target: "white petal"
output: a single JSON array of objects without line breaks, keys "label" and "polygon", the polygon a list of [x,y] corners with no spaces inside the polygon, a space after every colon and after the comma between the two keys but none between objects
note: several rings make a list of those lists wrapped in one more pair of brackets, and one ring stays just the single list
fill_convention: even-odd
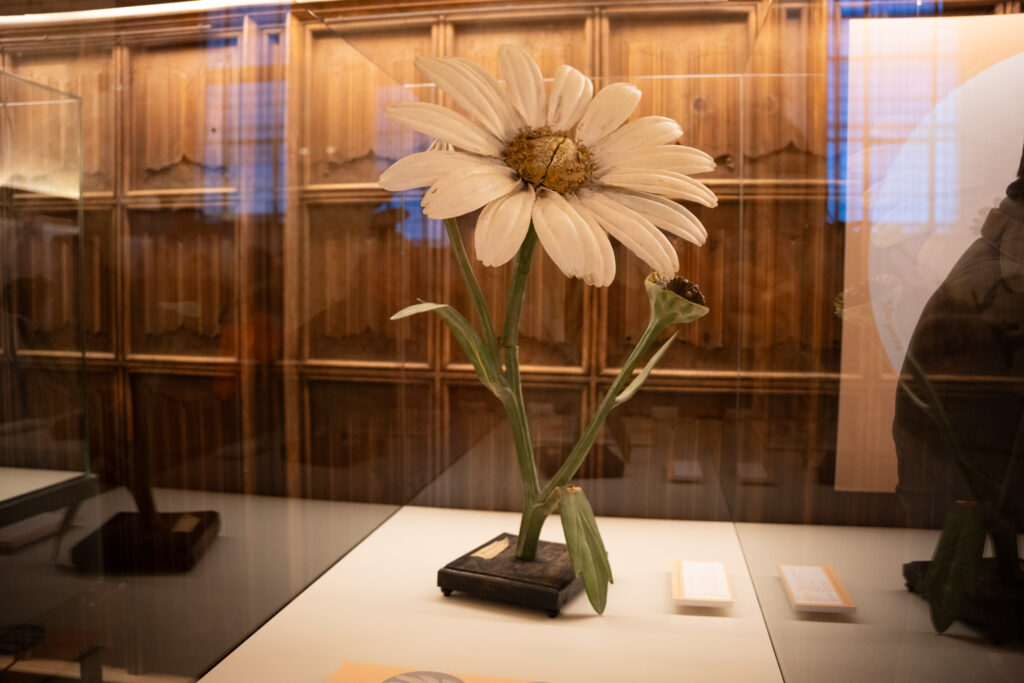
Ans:
[{"label": "white petal", "polygon": [[564,210],[568,205],[564,198],[556,192],[542,191],[538,195],[533,207],[532,218],[539,239],[547,254],[565,275],[572,277],[582,277],[585,272],[585,262],[575,219],[579,217]]},{"label": "white petal", "polygon": [[669,118],[657,116],[648,116],[639,118],[624,125],[604,138],[596,142],[592,148],[596,161],[602,161],[606,156],[613,155],[619,152],[657,145],[674,143],[682,134],[682,130],[677,122]]},{"label": "white petal", "polygon": [[494,77],[474,62],[460,58],[419,57],[415,61],[417,69],[430,79],[493,134],[503,141],[511,139],[519,127],[519,117]]},{"label": "white petal", "polygon": [[430,217],[436,219],[453,218],[470,212],[510,192],[521,185],[514,171],[503,165],[495,164],[490,166],[476,165],[469,168],[458,168],[441,177],[425,194],[421,202],[425,212]]},{"label": "white petal", "polygon": [[497,267],[507,262],[517,253],[529,229],[533,205],[535,200],[535,191],[531,185],[526,185],[488,204],[481,213],[477,221],[474,237],[474,244],[477,258],[485,265]]},{"label": "white petal", "polygon": [[593,214],[582,203],[576,196],[569,195],[566,199],[583,220],[587,229],[591,232],[598,246],[600,257],[600,262],[594,264],[594,268],[583,277],[588,284],[601,287],[608,286],[613,282],[616,270],[616,265],[614,251],[606,233],[600,226],[599,222]]},{"label": "white petal", "polygon": [[577,127],[577,137],[583,144],[590,146],[606,136],[619,127],[632,113],[638,105],[642,95],[641,91],[633,85],[625,83],[614,83],[600,90],[587,107]]},{"label": "white petal", "polygon": [[459,113],[438,105],[422,102],[412,102],[395,105],[386,110],[386,115],[393,120],[412,129],[467,151],[488,156],[497,157],[504,148],[504,143]]},{"label": "white petal", "polygon": [[569,65],[561,65],[556,72],[552,89],[548,102],[547,117],[547,124],[556,130],[567,130],[575,125],[586,109],[593,96],[593,83],[579,71]]},{"label": "white petal", "polygon": [[447,152],[454,151],[454,147],[449,143],[434,139],[430,144],[427,151],[442,151]]},{"label": "white petal", "polygon": [[708,231],[694,214],[676,202],[652,194],[634,194],[622,192],[605,191],[606,195],[649,220],[659,228],[683,238],[699,246],[705,243]]},{"label": "white petal", "polygon": [[537,64],[525,50],[517,46],[506,44],[500,47],[498,51],[501,69],[511,101],[527,125],[532,128],[538,128],[544,125],[546,121],[545,93],[542,74]]},{"label": "white petal", "polygon": [[493,165],[498,162],[488,157],[482,157],[460,152],[446,151],[427,151],[407,156],[399,160],[380,175],[379,183],[382,188],[391,191],[406,190],[433,185],[440,177],[457,168],[478,164]]},{"label": "white petal", "polygon": [[658,145],[660,146],[644,147],[607,154],[601,158],[595,178],[600,179],[602,170],[609,171],[617,166],[653,169],[662,169],[684,174],[702,173],[714,170],[716,165],[712,157],[704,152],[695,148],[678,145]]},{"label": "white petal", "polygon": [[568,201],[565,197],[557,193],[551,193],[550,206],[556,209],[567,217],[575,233],[580,262],[580,276],[589,284],[594,284],[595,280],[603,273],[603,254],[597,239],[586,221]]},{"label": "white petal", "polygon": [[631,210],[598,192],[584,191],[578,194],[583,205],[591,211],[604,229],[643,260],[656,271],[667,274],[674,273],[679,269],[678,257],[670,242],[650,221]]},{"label": "white petal", "polygon": [[646,193],[656,194],[675,199],[687,199],[711,207],[717,206],[717,198],[711,190],[701,183],[681,174],[668,171],[617,167],[605,173],[601,178],[601,183]]}]

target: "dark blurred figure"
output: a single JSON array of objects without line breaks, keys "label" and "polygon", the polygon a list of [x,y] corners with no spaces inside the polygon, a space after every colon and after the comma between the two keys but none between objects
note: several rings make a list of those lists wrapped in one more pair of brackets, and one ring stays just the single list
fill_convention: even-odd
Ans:
[{"label": "dark blurred figure", "polygon": [[[983,225],[980,237],[970,246],[926,304],[911,339],[901,375],[912,391],[927,402],[925,389],[911,379],[910,358],[915,358],[930,383],[975,475],[974,482],[978,500],[997,501],[1013,445],[1024,413],[1024,154],[1016,177],[998,208],[992,209]],[[899,482],[896,490],[906,510],[908,526],[940,527],[955,499],[974,499],[939,431],[936,421],[901,388],[897,390],[893,431],[899,466]],[[1012,481],[1007,512],[1019,530],[1024,530],[1024,481]]]}]

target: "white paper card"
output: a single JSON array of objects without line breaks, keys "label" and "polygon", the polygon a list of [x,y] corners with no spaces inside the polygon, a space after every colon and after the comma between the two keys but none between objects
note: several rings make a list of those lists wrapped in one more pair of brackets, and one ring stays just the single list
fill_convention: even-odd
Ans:
[{"label": "white paper card", "polygon": [[779,570],[793,609],[808,611],[851,611],[856,607],[831,567],[816,565],[780,565]]},{"label": "white paper card", "polygon": [[717,562],[676,561],[673,567],[673,599],[677,604],[691,606],[704,606],[719,607],[732,605],[733,599],[727,575],[723,563]]}]

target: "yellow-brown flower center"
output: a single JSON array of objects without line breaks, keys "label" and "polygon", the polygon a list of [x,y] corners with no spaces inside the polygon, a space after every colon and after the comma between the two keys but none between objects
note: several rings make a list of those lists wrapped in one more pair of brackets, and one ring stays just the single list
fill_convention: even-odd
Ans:
[{"label": "yellow-brown flower center", "polygon": [[544,187],[562,194],[573,193],[588,182],[594,169],[592,154],[587,147],[569,137],[566,131],[555,131],[546,126],[540,128],[523,130],[507,145],[503,153],[504,161],[525,180],[536,187]]}]

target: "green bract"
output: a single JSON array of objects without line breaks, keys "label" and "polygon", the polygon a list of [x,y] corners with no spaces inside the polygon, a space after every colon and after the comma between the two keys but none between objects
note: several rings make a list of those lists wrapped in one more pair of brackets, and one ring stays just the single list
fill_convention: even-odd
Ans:
[{"label": "green bract", "polygon": [[[681,280],[691,285],[688,281],[677,278],[669,278],[656,272],[650,274],[645,281],[645,287],[651,306],[651,318],[658,326],[663,328],[675,324],[691,322],[702,317],[708,313],[710,309],[685,297],[669,288],[669,284]],[[699,293],[694,284],[694,289]]]}]

